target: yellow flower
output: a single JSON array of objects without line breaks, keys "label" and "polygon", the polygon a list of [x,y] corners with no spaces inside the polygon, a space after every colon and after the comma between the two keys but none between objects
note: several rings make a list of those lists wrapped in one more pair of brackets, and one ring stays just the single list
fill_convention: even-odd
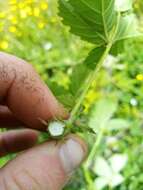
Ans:
[{"label": "yellow flower", "polygon": [[85,103],[84,104],[84,113],[88,113],[90,106],[91,105],[87,102]]},{"label": "yellow flower", "polygon": [[143,74],[138,74],[136,77],[137,80],[139,81],[143,81]]},{"label": "yellow flower", "polygon": [[10,8],[10,10],[14,12],[15,11],[17,10],[17,6],[15,5],[11,5]]},{"label": "yellow flower", "polygon": [[9,45],[8,41],[4,40],[0,42],[0,48],[4,50],[6,50],[7,49]]},{"label": "yellow flower", "polygon": [[45,26],[45,22],[42,22],[42,21],[38,23],[38,28],[43,29]]},{"label": "yellow flower", "polygon": [[32,14],[32,8],[30,6],[27,6],[26,8],[25,6],[25,10],[30,17]]},{"label": "yellow flower", "polygon": [[8,16],[8,20],[12,20],[14,16],[15,15],[11,14]]},{"label": "yellow flower", "polygon": [[0,12],[0,18],[5,18],[6,14],[5,12]]},{"label": "yellow flower", "polygon": [[42,2],[40,5],[41,9],[43,10],[47,10],[48,8],[48,3],[46,2]]},{"label": "yellow flower", "polygon": [[35,0],[27,0],[26,3],[28,4],[32,4]]},{"label": "yellow flower", "polygon": [[33,11],[33,15],[36,17],[38,17],[40,14],[40,9],[37,7],[35,7]]},{"label": "yellow flower", "polygon": [[87,95],[86,98],[88,100],[92,102],[93,101],[96,99],[96,94],[94,90],[90,90]]},{"label": "yellow flower", "polygon": [[87,93],[83,106],[84,104],[84,112],[87,113],[90,107],[95,101],[98,97],[100,95],[96,92],[94,91],[96,90],[92,89],[88,91],[90,92]]},{"label": "yellow flower", "polygon": [[18,19],[16,17],[11,20],[11,21],[13,24],[17,24],[18,23]]},{"label": "yellow flower", "polygon": [[17,2],[17,0],[9,0],[9,4],[16,4]]},{"label": "yellow flower", "polygon": [[14,33],[15,33],[17,29],[16,28],[15,26],[10,26],[9,28],[9,32]]},{"label": "yellow flower", "polygon": [[8,18],[11,22],[11,23],[16,24],[18,23],[18,21],[17,17],[13,15],[9,15]]},{"label": "yellow flower", "polygon": [[23,2],[22,2],[18,3],[18,5],[19,9],[23,9],[25,7],[25,3]]},{"label": "yellow flower", "polygon": [[27,17],[27,12],[24,10],[20,10],[20,15],[22,19],[23,17],[23,19]]}]

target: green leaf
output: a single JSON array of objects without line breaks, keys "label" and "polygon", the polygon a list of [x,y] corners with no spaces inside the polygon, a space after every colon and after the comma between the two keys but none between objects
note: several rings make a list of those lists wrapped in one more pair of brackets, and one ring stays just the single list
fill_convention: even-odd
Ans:
[{"label": "green leaf", "polygon": [[91,42],[95,44],[104,44],[108,41],[109,33],[114,25],[116,21],[116,11],[114,11],[114,0],[85,0],[68,0],[70,1],[63,0],[59,0],[60,4],[59,8],[60,12],[59,15],[64,18],[63,19],[63,23],[70,26],[71,32],[79,36],[83,39],[87,41]]},{"label": "green leaf", "polygon": [[69,93],[68,92],[64,87],[59,85],[55,82],[50,82],[52,81],[48,82],[48,85],[49,87],[52,91],[55,96],[59,96],[65,94]]},{"label": "green leaf", "polygon": [[122,40],[134,37],[140,36],[141,34],[138,29],[138,25],[137,20],[135,14],[131,13],[133,14],[121,15],[120,16],[118,30],[117,30],[114,40],[114,42],[121,40]]},{"label": "green leaf", "polygon": [[110,51],[110,54],[114,56],[116,56],[124,52],[125,46],[125,40],[121,40],[119,41],[118,41],[114,44],[113,45]]},{"label": "green leaf", "polygon": [[[70,30],[73,34],[78,35],[82,39],[88,41],[97,45],[98,46],[104,45],[104,46],[112,40],[113,42],[114,43],[119,40],[139,35],[139,34],[136,29],[137,29],[135,22],[135,18],[131,12],[132,8],[132,2],[129,0],[122,0],[120,3],[114,0],[63,0],[59,0],[59,14],[63,19],[63,23],[66,25],[70,26]],[[124,14],[122,14],[122,11],[128,11],[128,15]]]},{"label": "green leaf", "polygon": [[87,67],[88,67],[92,69],[94,69],[96,65],[100,59],[103,54],[103,52],[104,52],[106,48],[103,46],[95,48],[94,49],[90,51],[87,57],[84,62],[85,65],[86,63]]},{"label": "green leaf", "polygon": [[59,101],[60,102],[68,109],[71,109],[75,103],[75,99],[73,95],[71,94],[70,93],[68,90],[54,82],[48,82],[48,86],[49,86],[53,93]]},{"label": "green leaf", "polygon": [[117,104],[114,100],[108,99],[104,99],[102,100],[101,100],[94,105],[96,106],[94,106],[92,111],[91,114],[89,121],[89,126],[96,132],[102,128],[107,126],[108,128],[108,122],[113,115],[117,108]]},{"label": "green leaf", "polygon": [[88,76],[89,70],[86,66],[87,65],[80,64],[76,66],[75,65],[75,69],[74,67],[71,77],[71,81],[70,79],[71,82],[69,88],[70,91],[73,96],[77,96],[77,94],[79,91],[87,76]]},{"label": "green leaf", "polygon": [[61,103],[68,109],[70,110],[74,105],[75,103],[75,99],[70,93],[64,94],[64,93],[58,96],[55,97],[59,100],[60,104]]}]

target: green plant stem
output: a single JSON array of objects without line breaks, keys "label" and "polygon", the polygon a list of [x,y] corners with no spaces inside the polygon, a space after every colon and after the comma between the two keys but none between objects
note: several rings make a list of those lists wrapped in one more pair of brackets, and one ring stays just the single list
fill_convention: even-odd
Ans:
[{"label": "green plant stem", "polygon": [[[96,74],[98,70],[99,70],[102,65],[102,64],[108,55],[114,42],[114,39],[117,33],[119,25],[120,17],[121,16],[119,12],[118,16],[118,20],[117,24],[115,28],[113,28],[112,35],[111,39],[106,48],[106,49],[103,54],[94,72]],[[101,127],[100,131],[99,132],[96,140],[90,153],[86,163],[85,165],[88,170],[88,166],[86,165],[89,163],[91,163],[95,156],[97,148],[98,148],[100,144],[104,134],[104,127]]]},{"label": "green plant stem", "polygon": [[88,169],[88,164],[91,163],[94,158],[95,158],[96,152],[102,140],[104,133],[104,126],[101,130],[100,128],[100,131],[98,135],[94,145],[93,146],[91,151],[86,162],[87,163],[86,166]]},{"label": "green plant stem", "polygon": [[[81,106],[88,91],[98,72],[102,66],[111,49],[114,42],[114,38],[116,35],[118,30],[120,17],[120,14],[118,14],[118,23],[111,33],[112,35],[110,36],[112,36],[109,43],[107,44],[106,48],[101,57],[99,61],[96,66],[95,70],[91,72],[90,73],[84,83],[82,87],[82,91],[81,95],[77,101],[77,102],[72,110],[70,118],[68,121],[68,122],[71,126],[75,120],[77,116],[78,110],[79,112],[80,106]],[[87,184],[87,190],[93,190],[93,180],[89,170],[89,165],[95,157],[96,152],[102,140],[104,133],[104,127],[102,127],[99,133],[91,151],[87,160],[84,166],[83,167],[84,174]],[[95,186],[94,189],[95,190]]]},{"label": "green plant stem", "polygon": [[[109,53],[112,46],[112,43],[109,43],[106,48],[106,49],[103,54],[96,67],[94,71],[90,73],[87,79],[83,85],[82,90],[83,88],[83,91],[71,113],[71,116],[68,122],[71,124],[73,123],[76,117],[76,115],[86,95],[89,89],[97,74]],[[90,153],[86,163],[83,167],[84,174],[87,184],[87,188],[88,190],[92,190],[92,185],[93,183],[92,178],[88,169],[88,167],[87,165],[89,162],[90,164],[93,159],[95,155],[97,149],[101,142],[103,135],[104,130],[101,130],[99,133],[95,143]]]},{"label": "green plant stem", "polygon": [[[72,110],[71,115],[68,121],[67,120],[67,124],[69,124],[69,126],[72,126],[73,123],[77,117],[77,114],[79,110],[90,87],[96,76],[98,72],[102,66],[111,49],[113,42],[112,44],[112,40],[106,47],[106,48],[101,57],[99,61],[96,66],[95,70],[90,72],[90,73],[84,83],[82,87],[82,91],[83,90],[77,102]],[[93,158],[95,154],[96,150],[100,144],[103,134],[103,130],[101,130],[93,147],[89,156],[87,163],[91,161]],[[90,171],[88,171],[88,168],[85,164],[83,167],[85,178],[87,182],[87,189],[89,190],[93,190],[92,187],[93,181],[92,183],[92,178],[90,174]]]},{"label": "green plant stem", "polygon": [[109,53],[110,50],[112,46],[112,43],[109,43],[106,48],[106,49],[103,54],[101,58],[97,64],[95,69],[96,70],[92,71],[91,72],[87,78],[87,80],[85,80],[85,82],[82,87],[83,91],[82,91],[81,95],[77,101],[77,102],[71,113],[70,120],[69,118],[68,123],[72,124],[75,120],[76,116],[77,117],[76,115],[78,112],[81,105],[82,104],[85,97],[91,85],[95,78],[95,77],[102,66],[102,65],[104,62]]},{"label": "green plant stem", "polygon": [[[99,133],[95,143],[90,153],[88,158],[87,158],[86,162],[83,167],[83,170],[84,174],[87,184],[87,190],[93,190],[93,180],[90,174],[89,165],[90,164],[92,163],[92,160],[94,160],[96,153],[97,150],[102,140],[104,132],[104,128],[102,128]],[[94,187],[94,190],[96,190],[95,188],[97,187]]]},{"label": "green plant stem", "polygon": [[[86,189],[89,190],[93,190],[92,188],[93,182],[92,178],[90,174],[90,171],[88,170],[87,169],[84,164],[83,168],[84,176],[86,181],[87,187]],[[97,189],[93,189],[95,190]]]},{"label": "green plant stem", "polygon": [[[92,178],[90,174],[89,168],[89,164],[94,160],[96,153],[97,150],[102,140],[104,133],[104,127],[101,127],[100,131],[99,132],[96,140],[93,146],[86,162],[84,166],[84,172],[86,180],[88,184],[88,190],[91,190],[92,186]],[[118,30],[120,17],[120,12],[118,15],[118,22],[115,28],[114,27],[112,33],[111,31],[112,36],[110,40],[110,44],[109,42],[108,44],[105,51],[104,52],[99,62],[100,63],[98,63],[93,75],[93,79],[96,75],[96,74],[101,67],[104,61],[108,55],[114,42],[114,38],[116,35]],[[73,110],[74,114],[75,113],[78,106],[77,104]],[[95,190],[95,186],[94,189]],[[92,81],[92,78],[91,79]],[[80,100],[79,101],[80,103]],[[82,101],[81,102],[82,104]]]}]

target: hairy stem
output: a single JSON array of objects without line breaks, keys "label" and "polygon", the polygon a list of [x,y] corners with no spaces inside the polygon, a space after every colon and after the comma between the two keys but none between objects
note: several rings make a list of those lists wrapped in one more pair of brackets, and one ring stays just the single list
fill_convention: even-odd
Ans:
[{"label": "hairy stem", "polygon": [[[87,186],[86,184],[87,187],[85,188],[88,190],[93,190],[92,187],[93,187],[92,184],[93,186],[93,181],[90,173],[88,169],[87,171],[87,169],[84,164],[83,169],[84,175],[86,182]],[[95,190],[96,190],[96,189],[95,188]]]},{"label": "hairy stem", "polygon": [[102,55],[102,56],[97,65],[94,71],[91,71],[91,72],[87,78],[87,80],[85,80],[85,82],[82,87],[83,90],[73,109],[71,113],[71,116],[69,120],[68,119],[68,123],[72,124],[75,121],[76,117],[77,112],[78,114],[79,109],[82,104],[85,97],[91,85],[95,78],[95,77],[100,69],[106,58],[107,57],[112,46],[112,43],[109,43],[106,48],[106,49]]},{"label": "hairy stem", "polygon": [[[90,174],[89,167],[92,162],[92,159],[93,161],[96,155],[96,152],[101,143],[104,133],[104,128],[103,126],[98,134],[97,138],[92,148],[88,158],[84,166],[83,167],[84,174],[88,185],[87,190],[92,190],[93,185],[92,176]],[[121,16],[119,12],[118,17],[117,21],[118,19],[117,25],[113,29],[111,33],[112,34],[111,37],[110,42],[107,46],[105,51],[102,56],[94,72],[95,74],[93,75],[97,75],[96,74],[102,65],[102,64],[106,58],[109,53],[112,46],[114,42],[114,39],[117,33],[119,25],[120,17]],[[95,186],[94,189],[96,188]]]},{"label": "hairy stem", "polygon": [[[77,116],[77,114],[81,105],[82,104],[85,97],[89,89],[97,74],[109,53],[112,46],[112,43],[109,43],[106,48],[106,49],[102,55],[102,56],[97,65],[95,69],[95,70],[90,73],[82,87],[83,90],[81,95],[77,101],[77,102],[71,113],[71,116],[69,120],[68,119],[68,123],[72,124],[75,120]],[[92,182],[93,184],[92,178],[88,169],[88,165],[93,159],[95,155],[97,149],[101,142],[103,136],[104,130],[101,129],[101,131],[99,133],[95,143],[90,153],[86,163],[88,163],[83,166],[83,170],[84,174],[87,184],[87,188],[88,190],[92,190]]]},{"label": "hairy stem", "polygon": [[104,128],[105,127],[101,128],[96,140],[95,144],[94,144],[90,153],[86,162],[87,163],[86,165],[87,169],[89,165],[92,161],[93,160],[94,160],[96,153],[97,150],[103,138],[104,132]]},{"label": "hairy stem", "polygon": [[[102,128],[99,133],[95,143],[93,146],[88,158],[87,158],[86,162],[83,167],[83,170],[84,174],[87,184],[87,190],[93,190],[93,181],[90,170],[89,169],[90,164],[91,164],[95,157],[96,153],[97,150],[102,140],[104,132],[104,128]],[[96,190],[96,187],[94,187],[94,190]]]}]

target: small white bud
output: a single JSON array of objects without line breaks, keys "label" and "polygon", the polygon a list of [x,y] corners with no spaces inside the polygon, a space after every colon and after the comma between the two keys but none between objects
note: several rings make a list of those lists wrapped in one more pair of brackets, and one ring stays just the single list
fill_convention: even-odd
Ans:
[{"label": "small white bud", "polygon": [[49,50],[53,47],[52,43],[48,42],[49,43],[44,44],[44,49],[48,51]]},{"label": "small white bud", "polygon": [[61,122],[57,121],[54,121],[50,123],[48,127],[48,130],[51,136],[56,137],[61,136],[64,132],[64,130],[65,124]]},{"label": "small white bud", "polygon": [[131,98],[130,103],[132,106],[137,106],[138,104],[138,103],[137,99],[133,98]]}]

